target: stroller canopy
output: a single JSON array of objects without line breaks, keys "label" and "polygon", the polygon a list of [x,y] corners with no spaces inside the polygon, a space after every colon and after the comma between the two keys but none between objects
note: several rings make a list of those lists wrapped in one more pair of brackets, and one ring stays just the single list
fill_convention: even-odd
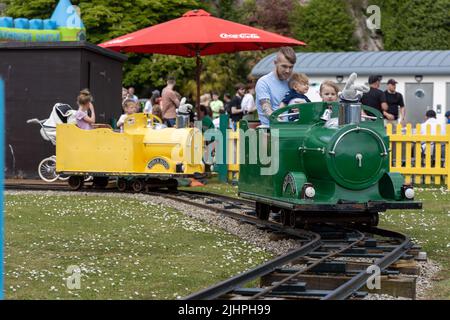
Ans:
[{"label": "stroller canopy", "polygon": [[55,128],[57,124],[68,123],[73,123],[75,122],[74,115],[76,111],[72,109],[70,105],[61,103],[56,103],[53,107],[52,111],[49,117],[43,124],[44,127]]}]

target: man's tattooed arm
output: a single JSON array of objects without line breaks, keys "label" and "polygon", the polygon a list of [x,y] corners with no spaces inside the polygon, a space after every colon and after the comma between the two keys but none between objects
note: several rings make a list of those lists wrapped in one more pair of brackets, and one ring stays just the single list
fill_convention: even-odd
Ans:
[{"label": "man's tattooed arm", "polygon": [[262,99],[258,102],[260,102],[261,107],[263,111],[266,116],[270,116],[273,112],[272,106],[270,100],[271,99]]}]

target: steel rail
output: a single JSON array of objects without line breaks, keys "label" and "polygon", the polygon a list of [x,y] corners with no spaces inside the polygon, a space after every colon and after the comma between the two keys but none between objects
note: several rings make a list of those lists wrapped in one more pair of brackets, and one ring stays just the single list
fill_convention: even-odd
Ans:
[{"label": "steel rail", "polygon": [[[113,193],[120,192],[115,188],[106,188],[102,189],[90,188],[85,188],[78,190],[72,190],[67,188],[67,183],[47,183],[49,184],[41,183],[4,183],[5,190],[19,190],[42,191],[53,191],[76,192],[115,192]],[[154,191],[149,192],[145,191],[139,193],[150,194],[160,194],[158,195],[171,194],[184,193],[188,194],[201,196],[206,197],[212,197],[223,200],[233,202],[237,202],[249,205],[255,205],[255,201],[241,198],[218,194],[210,192],[190,190],[180,190],[176,192],[164,190]],[[123,192],[126,193],[136,193],[134,192]]]},{"label": "steel rail", "polygon": [[184,193],[185,193],[193,195],[197,195],[205,197],[209,196],[227,201],[234,202],[239,202],[245,204],[254,206],[256,202],[254,200],[250,200],[238,197],[228,196],[210,192],[200,191],[190,190],[186,190],[182,189],[184,190],[180,190],[177,192]]},{"label": "steel rail", "polygon": [[321,242],[320,235],[310,232],[305,232],[305,236],[307,233],[310,241],[299,248],[284,255],[276,258],[248,271],[221,282],[213,286],[192,294],[184,298],[186,300],[196,300],[215,299],[250,281],[269,273],[288,262],[303,256],[320,246]]},{"label": "steel rail", "polygon": [[329,254],[315,261],[315,262],[303,269],[302,269],[278,282],[274,285],[267,288],[253,296],[248,299],[257,299],[271,292],[282,285],[291,280],[294,279],[301,274],[306,272],[312,269],[321,263],[322,263],[330,258],[335,256],[361,243],[365,239],[365,235],[357,230],[359,234],[359,238],[351,243],[340,249],[336,251],[333,251]]},{"label": "steel rail", "polygon": [[[272,231],[276,231],[280,232],[300,238],[307,237],[309,232],[304,230],[297,229],[293,229],[289,227],[281,225],[282,224],[265,220],[261,220],[255,217],[239,213],[234,212],[228,209],[221,208],[212,206],[207,204],[199,203],[195,201],[182,198],[178,196],[183,195],[182,191],[178,193],[173,195],[169,194],[162,194],[163,197],[169,199],[198,207],[204,209],[223,214],[227,216],[231,217],[237,220],[245,222],[262,227],[270,228]],[[214,197],[214,194],[205,193],[205,196]],[[161,193],[153,193],[155,195],[161,196]],[[237,202],[241,199],[235,199]],[[236,209],[239,209],[239,206],[236,206]],[[147,193],[151,195],[152,193]]]},{"label": "steel rail", "polygon": [[[412,243],[409,237],[400,233],[372,227],[373,228],[364,228],[369,232],[375,234],[398,239],[402,242],[392,251],[387,254],[382,258],[375,261],[374,264],[379,267],[381,271],[402,257],[413,244]],[[346,299],[366,284],[367,281],[373,274],[362,271],[353,278],[325,296],[321,300],[342,300]]]}]

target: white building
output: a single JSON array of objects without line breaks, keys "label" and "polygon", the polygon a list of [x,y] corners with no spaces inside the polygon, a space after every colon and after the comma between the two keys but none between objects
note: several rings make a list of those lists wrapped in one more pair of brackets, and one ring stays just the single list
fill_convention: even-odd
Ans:
[{"label": "white building", "polygon": [[[441,50],[439,51],[398,51],[315,53],[297,53],[297,62],[294,68],[294,72],[301,72],[307,74],[310,78],[310,89],[307,95],[313,101],[320,101],[319,90],[320,84],[325,80],[335,81],[342,88],[349,75],[353,72],[358,73],[358,82],[367,85],[368,76],[372,74],[382,76],[382,85],[380,89],[385,90],[387,81],[392,78],[398,81],[397,89],[403,96],[405,101],[407,122],[414,124],[423,122],[425,114],[428,109],[434,109],[438,115],[438,119],[444,122],[444,115],[446,110],[450,110],[450,50]],[[268,73],[273,70],[274,53],[260,60],[251,72],[253,76],[259,77]]]}]

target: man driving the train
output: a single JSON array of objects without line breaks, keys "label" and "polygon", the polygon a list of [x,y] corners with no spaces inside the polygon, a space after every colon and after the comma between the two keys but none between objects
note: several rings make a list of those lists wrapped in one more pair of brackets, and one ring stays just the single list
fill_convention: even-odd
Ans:
[{"label": "man driving the train", "polygon": [[256,89],[256,101],[259,118],[261,125],[269,125],[269,121],[268,117],[277,109],[287,91],[289,91],[288,81],[292,74],[294,66],[296,62],[296,55],[294,50],[290,47],[281,47],[277,54],[274,62],[275,66],[275,70],[257,80]]}]

